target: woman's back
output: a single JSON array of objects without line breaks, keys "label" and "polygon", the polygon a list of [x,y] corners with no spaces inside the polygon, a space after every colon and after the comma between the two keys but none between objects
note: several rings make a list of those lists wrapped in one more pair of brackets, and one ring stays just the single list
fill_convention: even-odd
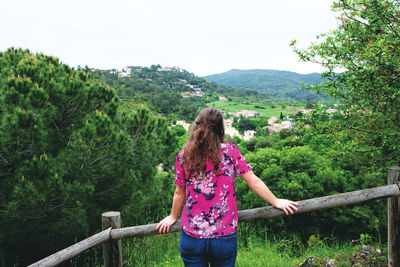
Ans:
[{"label": "woman's back", "polygon": [[160,233],[169,232],[170,228],[177,220],[181,210],[184,206],[180,224],[182,231],[180,242],[180,250],[182,259],[186,266],[212,266],[234,266],[237,252],[237,236],[236,232],[238,217],[236,198],[234,187],[234,178],[240,176],[244,179],[251,189],[266,201],[283,210],[287,214],[297,211],[297,203],[282,199],[277,199],[262,181],[251,171],[251,167],[246,161],[237,147],[231,143],[224,143],[224,136],[223,113],[210,107],[200,112],[195,120],[187,143],[176,159],[176,173],[175,182],[177,186],[174,194],[171,215],[166,217],[154,229]]},{"label": "woman's back", "polygon": [[205,172],[200,172],[198,176],[192,175],[182,167],[183,157],[183,150],[178,154],[176,162],[176,175],[175,182],[177,185],[186,187],[186,201],[182,215],[181,222],[181,229],[191,236],[198,238],[212,238],[231,234],[236,232],[237,222],[238,217],[236,199],[234,187],[234,178],[250,170],[251,166],[246,161],[237,147],[231,143],[222,143],[219,168],[215,173],[213,164],[209,161],[207,161]]}]

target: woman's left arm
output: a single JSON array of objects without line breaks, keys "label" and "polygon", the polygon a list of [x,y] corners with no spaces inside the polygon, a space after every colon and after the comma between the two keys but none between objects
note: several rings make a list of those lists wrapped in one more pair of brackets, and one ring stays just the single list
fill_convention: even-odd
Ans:
[{"label": "woman's left arm", "polygon": [[163,220],[159,222],[155,229],[156,231],[158,230],[160,234],[163,233],[168,233],[170,230],[170,228],[178,219],[186,199],[186,187],[184,186],[177,186],[174,194],[172,207],[171,214],[163,219]]},{"label": "woman's left arm", "polygon": [[299,206],[299,203],[289,200],[276,198],[275,196],[269,189],[262,180],[258,177],[251,170],[241,175],[241,176],[252,190],[262,198],[269,203],[275,207],[283,210],[286,215],[293,214],[298,210],[296,206]]}]

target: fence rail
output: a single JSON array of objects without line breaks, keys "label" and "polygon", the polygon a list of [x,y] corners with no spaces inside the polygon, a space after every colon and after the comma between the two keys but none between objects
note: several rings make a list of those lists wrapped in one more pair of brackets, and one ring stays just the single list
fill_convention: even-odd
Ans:
[{"label": "fence rail", "polygon": [[[395,196],[400,196],[399,186],[396,183],[391,185],[383,186],[374,188],[344,193],[328,196],[298,201],[300,204],[296,213],[302,213],[346,205],[354,204],[370,200]],[[239,222],[251,221],[261,219],[271,218],[286,215],[283,211],[272,206],[264,207],[239,211]],[[128,227],[117,229],[113,229],[110,236],[114,239],[122,239],[136,237],[148,236],[158,234],[154,230],[157,224],[150,224],[138,226]],[[177,222],[171,227],[170,232],[176,232],[180,231],[179,222]]]},{"label": "fence rail", "polygon": [[[364,202],[370,200],[388,198],[388,265],[391,267],[400,267],[400,196],[400,187],[399,183],[400,167],[390,167],[388,173],[388,181],[389,185],[327,196],[299,201],[300,204],[298,213],[302,213]],[[122,253],[120,240],[126,238],[148,236],[156,234],[155,228],[157,224],[152,224],[130,227],[120,228],[120,217],[119,212],[108,212],[103,214],[103,231],[69,247],[45,258],[29,266],[54,266],[72,258],[85,251],[97,245],[103,244],[103,252],[104,266],[122,266]],[[258,208],[239,211],[239,222],[276,217],[284,215],[283,211],[271,206]],[[179,220],[171,227],[170,232],[176,232],[180,231]]]},{"label": "fence rail", "polygon": [[55,266],[78,255],[83,252],[89,249],[98,245],[102,244],[110,239],[110,235],[111,227],[107,229],[90,237],[79,242],[71,246],[49,256],[29,266]]}]

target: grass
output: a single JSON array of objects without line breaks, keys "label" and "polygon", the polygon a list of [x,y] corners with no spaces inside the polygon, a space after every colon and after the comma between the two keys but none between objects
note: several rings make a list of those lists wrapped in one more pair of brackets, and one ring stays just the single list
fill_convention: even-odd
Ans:
[{"label": "grass", "polygon": [[238,103],[235,101],[223,101],[219,100],[219,101],[212,102],[207,105],[210,107],[212,107],[229,112],[235,112],[241,110],[247,110],[256,111],[264,116],[269,117],[275,116],[279,118],[281,111],[285,115],[294,115],[298,109],[303,108],[300,106],[291,106],[287,105],[282,109],[281,105],[272,105],[268,106],[264,104],[256,103],[248,103],[250,104],[242,103]]},{"label": "grass", "polygon": [[184,266],[179,253],[179,245],[180,233],[173,233],[166,235],[159,235],[147,237],[134,238],[123,241],[123,265],[126,266]]},{"label": "grass", "polygon": [[[238,255],[236,263],[236,267],[257,266],[278,266],[287,267],[297,266],[311,255],[323,259],[330,258],[336,261],[336,266],[351,266],[350,258],[361,245],[355,245],[349,241],[343,244],[335,241],[326,242],[318,240],[312,244],[303,244],[299,241],[286,239],[278,240],[271,238],[273,240],[264,240],[258,237],[250,238],[243,243],[239,232]],[[184,266],[179,254],[179,241],[180,233],[174,233],[172,234],[123,240],[123,265],[128,266]]]}]

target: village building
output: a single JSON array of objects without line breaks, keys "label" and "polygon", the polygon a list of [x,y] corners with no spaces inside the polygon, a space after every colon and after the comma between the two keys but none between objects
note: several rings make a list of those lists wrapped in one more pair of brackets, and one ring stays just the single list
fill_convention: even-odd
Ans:
[{"label": "village building", "polygon": [[304,109],[299,109],[295,112],[298,113],[307,114],[309,111],[310,110]]},{"label": "village building", "polygon": [[268,120],[268,124],[271,125],[275,123],[277,120],[278,122],[278,117],[272,116],[274,117],[270,117]]},{"label": "village building", "polygon": [[119,72],[118,75],[118,77],[130,77],[131,75],[130,71],[129,73],[127,72]]},{"label": "village building", "polygon": [[175,68],[171,67],[161,67],[157,69],[158,73],[160,71],[171,71]]},{"label": "village building", "polygon": [[[130,77],[131,75],[131,68],[129,67],[121,67],[116,69],[99,70],[102,72],[106,72],[112,74],[117,74],[119,78],[122,77]],[[92,68],[91,72],[95,72],[97,70],[93,69]]]},{"label": "village building", "polygon": [[204,92],[200,89],[202,88],[196,88],[192,89],[194,90],[194,95],[197,96],[201,96],[199,97],[203,96]]},{"label": "village building", "polygon": [[177,121],[175,125],[180,125],[184,127],[186,131],[189,131],[190,125],[190,124],[184,121]]},{"label": "village building", "polygon": [[225,134],[230,136],[233,137],[238,136],[239,138],[243,138],[242,137],[239,132],[238,130],[233,127],[227,127],[225,130]]},{"label": "village building", "polygon": [[187,97],[191,97],[192,96],[192,92],[184,92],[180,93],[182,97],[187,98]]},{"label": "village building", "polygon": [[201,97],[205,94],[204,93],[201,89],[198,90],[193,91],[195,92],[190,92],[188,91],[180,93],[182,97],[186,98],[188,97],[192,97],[196,96]]},{"label": "village building", "polygon": [[247,141],[251,139],[251,138],[255,136],[256,131],[252,130],[246,130],[245,132],[244,130],[243,140]]},{"label": "village building", "polygon": [[283,121],[283,122],[276,124],[274,123],[268,126],[263,127],[266,129],[268,129],[269,133],[271,134],[275,132],[278,132],[284,129],[291,129],[292,127],[292,122],[290,121]]},{"label": "village building", "polygon": [[250,118],[254,118],[256,117],[258,113],[257,111],[245,110],[240,110],[236,112],[229,112],[229,114],[231,114],[237,117],[244,116],[242,117]]},{"label": "village building", "polygon": [[338,109],[327,109],[326,108],[325,113],[332,114],[338,111],[336,110]]},{"label": "village building", "polygon": [[228,119],[224,119],[224,127],[225,129],[229,127],[232,127],[233,122],[234,122],[233,118],[226,118]]},{"label": "village building", "polygon": [[223,96],[219,96],[219,100],[228,102],[229,100],[229,99]]}]

